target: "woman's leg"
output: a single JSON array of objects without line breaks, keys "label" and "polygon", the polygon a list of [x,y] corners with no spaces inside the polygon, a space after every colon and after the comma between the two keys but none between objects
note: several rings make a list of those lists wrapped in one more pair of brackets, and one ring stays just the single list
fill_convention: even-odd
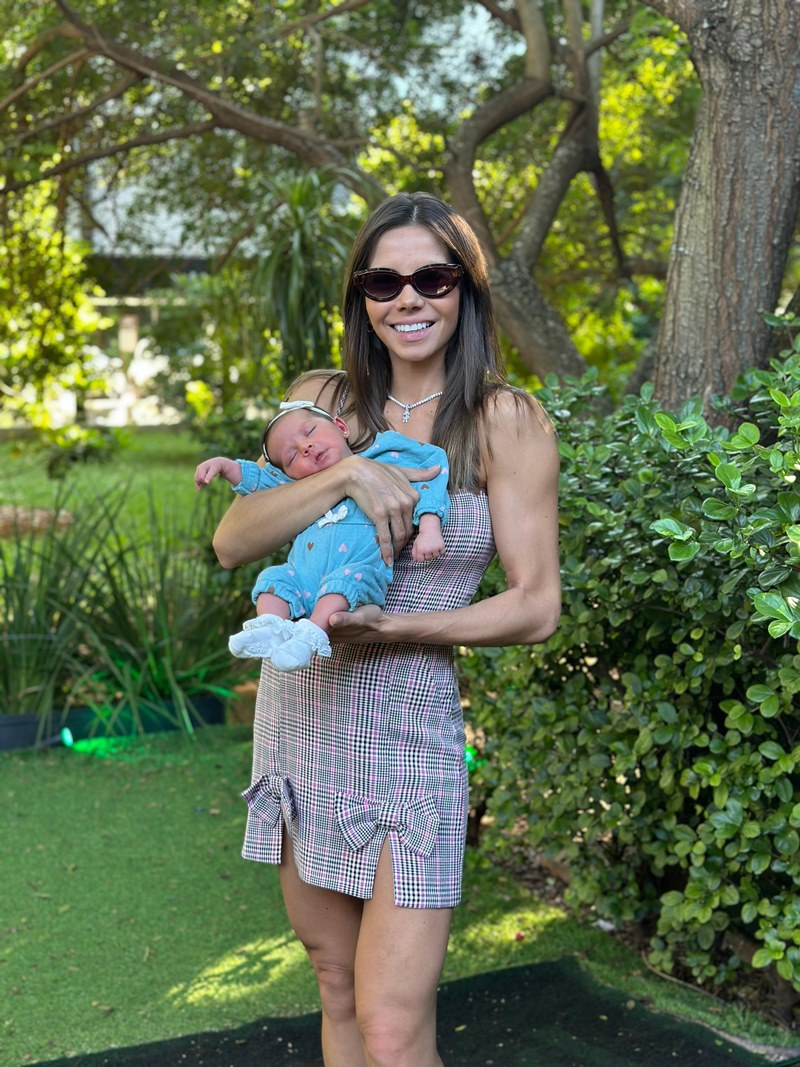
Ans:
[{"label": "woman's leg", "polygon": [[373,898],[364,902],[355,965],[358,1024],[362,1034],[368,1067],[443,1067],[436,1048],[436,1004],[438,984],[446,953],[452,910],[448,909],[418,909],[398,907],[394,904],[391,854],[388,840],[384,846],[376,874]]},{"label": "woman's leg", "polygon": [[354,981],[354,966],[362,914],[363,902],[355,897],[307,885],[300,878],[293,859],[291,841],[284,830],[282,862],[280,868],[281,884],[290,923],[306,949],[315,971],[319,987],[322,1009],[322,1044],[325,1067],[366,1067],[360,1033],[356,1020]]}]

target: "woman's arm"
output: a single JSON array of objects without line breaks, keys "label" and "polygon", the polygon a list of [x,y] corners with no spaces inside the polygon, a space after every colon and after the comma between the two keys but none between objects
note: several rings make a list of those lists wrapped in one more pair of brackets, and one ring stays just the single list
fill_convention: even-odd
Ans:
[{"label": "woman's arm", "polygon": [[[236,499],[223,517],[214,535],[213,546],[222,566],[228,568],[261,559],[287,544],[301,531],[347,496],[352,497],[375,524],[384,560],[391,565],[394,550],[399,550],[410,537],[413,529],[412,513],[420,494],[410,485],[409,476],[421,479],[437,474],[436,468],[412,471],[354,456],[308,478]],[[290,399],[309,399],[325,408],[325,391],[321,396],[318,385],[309,384],[294,389]]]},{"label": "woman's arm", "polygon": [[335,640],[390,643],[399,642],[419,642],[441,645],[493,646],[540,643],[550,637],[558,622],[561,602],[557,505],[559,460],[555,433],[535,411],[517,404],[512,394],[504,392],[491,402],[487,416],[487,431],[492,451],[485,459],[489,504],[498,555],[507,577],[507,589],[494,596],[456,610],[385,615],[379,608],[363,607],[352,613],[337,613],[331,620]]},{"label": "woman's arm", "polygon": [[413,529],[412,514],[419,495],[408,478],[422,479],[434,476],[437,468],[414,471],[355,456],[343,460],[328,469],[289,484],[237,498],[222,518],[213,538],[213,546],[222,567],[230,568],[260,559],[282,547],[345,497],[352,497],[375,524],[382,554],[388,564],[392,563],[395,550],[399,551],[411,535]]}]

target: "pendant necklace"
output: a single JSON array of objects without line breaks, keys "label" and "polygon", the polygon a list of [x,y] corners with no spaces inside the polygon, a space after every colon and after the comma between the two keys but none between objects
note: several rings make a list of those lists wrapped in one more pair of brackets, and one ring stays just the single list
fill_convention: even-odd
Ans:
[{"label": "pendant necklace", "polygon": [[403,409],[402,424],[409,422],[411,410],[427,403],[432,400],[442,396],[444,391],[442,390],[413,403],[404,403],[398,400],[389,393],[387,399]]}]

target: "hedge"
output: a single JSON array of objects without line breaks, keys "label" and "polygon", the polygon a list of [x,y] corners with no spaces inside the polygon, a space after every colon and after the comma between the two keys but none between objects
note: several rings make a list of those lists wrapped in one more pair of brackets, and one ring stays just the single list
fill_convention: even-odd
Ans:
[{"label": "hedge", "polygon": [[[490,846],[502,853],[520,840],[567,862],[570,870],[569,900],[618,925],[640,923],[649,939],[649,961],[666,972],[690,970],[697,981],[722,985],[740,965],[775,966],[779,975],[800,990],[800,803],[796,802],[800,753],[800,491],[800,341],[768,370],[743,375],[731,397],[716,403],[716,427],[705,420],[700,402],[691,402],[676,414],[660,410],[649,384],[608,415],[594,374],[562,385],[549,380],[539,396],[559,430],[561,461],[563,612],[560,628],[546,644],[534,648],[462,649],[459,662],[470,722],[487,740],[472,782],[488,797]],[[482,587],[488,593],[503,581],[495,564]]]}]

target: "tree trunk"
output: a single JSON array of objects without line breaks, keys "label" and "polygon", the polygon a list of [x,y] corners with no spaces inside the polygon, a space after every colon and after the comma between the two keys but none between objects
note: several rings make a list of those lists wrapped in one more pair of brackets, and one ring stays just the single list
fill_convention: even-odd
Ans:
[{"label": "tree trunk", "polygon": [[520,359],[529,370],[543,380],[546,374],[580,376],[588,367],[578,352],[561,318],[542,296],[529,271],[522,270],[511,260],[506,260],[489,269],[493,301],[499,327],[517,349]]},{"label": "tree trunk", "polygon": [[690,397],[699,396],[707,403],[711,395],[729,391],[739,373],[751,366],[764,366],[768,360],[771,337],[762,315],[775,309],[800,203],[800,8],[798,0],[653,0],[651,5],[677,21],[687,33],[705,95],[700,106],[677,212],[667,282],[665,306],[656,347],[656,392],[663,405],[674,410]]}]

